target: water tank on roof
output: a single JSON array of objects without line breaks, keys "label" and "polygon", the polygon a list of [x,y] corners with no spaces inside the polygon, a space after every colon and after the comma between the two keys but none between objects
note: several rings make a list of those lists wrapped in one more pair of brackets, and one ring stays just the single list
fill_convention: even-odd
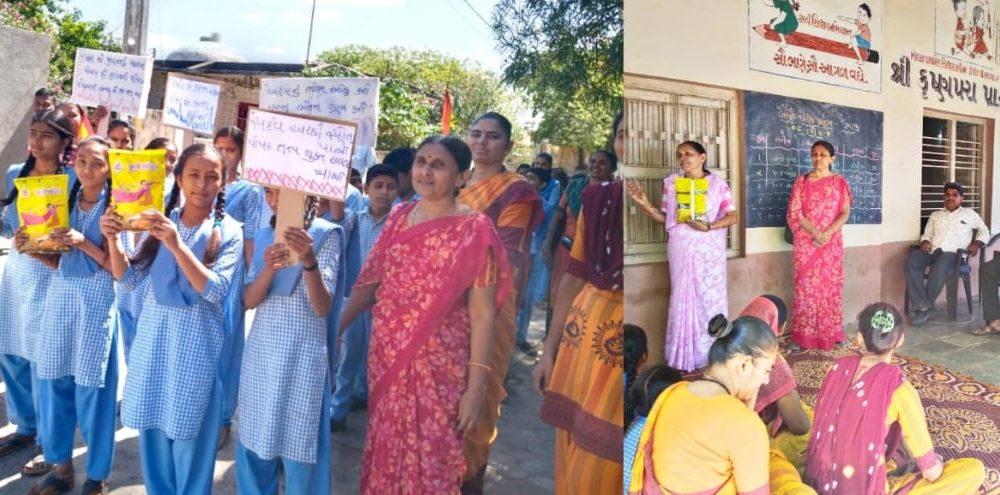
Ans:
[{"label": "water tank on roof", "polygon": [[209,36],[202,36],[198,42],[193,44],[184,46],[173,51],[165,59],[169,61],[192,61],[203,62],[207,61],[218,62],[235,62],[244,63],[248,61],[245,58],[239,55],[229,47],[221,43],[221,39],[218,33],[213,33]]}]

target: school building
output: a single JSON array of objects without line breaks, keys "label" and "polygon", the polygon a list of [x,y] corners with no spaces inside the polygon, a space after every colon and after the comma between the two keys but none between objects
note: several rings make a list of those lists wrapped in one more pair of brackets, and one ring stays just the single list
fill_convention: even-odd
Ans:
[{"label": "school building", "polygon": [[[707,146],[711,171],[727,179],[739,206],[740,223],[730,229],[728,249],[728,307],[733,315],[758,294],[775,293],[790,302],[793,289],[791,247],[784,239],[784,213],[794,177],[810,170],[809,146],[817,139],[827,139],[838,147],[833,169],[847,178],[854,194],[851,222],[844,227],[845,253],[844,317],[850,323],[865,304],[882,299],[903,308],[905,259],[931,212],[942,207],[942,184],[953,180],[966,187],[965,206],[976,210],[996,234],[1000,215],[992,195],[998,179],[992,170],[997,143],[995,120],[1000,113],[1000,68],[996,0],[874,0],[865,2],[822,0],[791,2],[748,0],[630,0],[625,3],[625,93],[626,143],[622,175],[642,182],[653,204],[660,204],[662,178],[674,171],[676,144],[691,138]],[[632,203],[626,209],[626,323],[638,324],[650,332],[650,360],[661,361],[670,287],[664,231]],[[972,263],[973,299],[978,297],[977,258]],[[965,317],[964,290],[959,289],[958,314]],[[988,261],[1000,242],[985,251]]]}]

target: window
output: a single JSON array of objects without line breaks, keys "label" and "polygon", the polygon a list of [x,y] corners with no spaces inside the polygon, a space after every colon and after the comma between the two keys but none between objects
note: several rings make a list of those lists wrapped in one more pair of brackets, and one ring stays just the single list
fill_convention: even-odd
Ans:
[{"label": "window", "polygon": [[957,182],[963,185],[965,192],[963,206],[973,209],[982,216],[989,226],[989,204],[987,144],[992,142],[992,121],[970,117],[927,111],[923,119],[921,183],[920,226],[922,232],[931,213],[942,208],[942,185],[948,182]]},{"label": "window", "polygon": [[[662,194],[662,179],[676,170],[675,152],[678,144],[687,140],[699,141],[707,148],[710,171],[725,179],[730,185],[737,205],[742,205],[739,124],[740,105],[737,91],[665,80],[625,75],[625,155],[621,169],[624,180],[635,180],[643,186],[652,204],[659,206]],[[665,235],[663,227],[653,221],[628,199],[625,214],[626,264],[666,262]],[[738,223],[728,230],[728,255],[734,257],[742,254],[742,226]]]},{"label": "window", "polygon": [[258,107],[258,105],[253,103],[243,102],[238,103],[238,110],[236,122],[236,126],[245,131],[247,129],[246,122],[248,115],[249,109]]}]

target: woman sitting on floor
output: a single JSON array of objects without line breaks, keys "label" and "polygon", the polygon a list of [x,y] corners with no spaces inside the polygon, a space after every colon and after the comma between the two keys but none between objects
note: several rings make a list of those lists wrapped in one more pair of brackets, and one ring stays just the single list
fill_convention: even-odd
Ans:
[{"label": "woman sitting on floor", "polygon": [[[817,398],[814,423],[807,453],[806,479],[820,494],[845,494],[872,495],[889,493],[914,495],[937,494],[960,495],[977,493],[985,475],[984,464],[977,459],[966,458],[944,462],[936,455],[925,420],[924,411],[916,390],[905,378],[901,369],[891,363],[894,352],[904,343],[903,318],[894,306],[877,302],[865,308],[859,316],[859,346],[863,340],[865,354],[847,356],[836,360],[823,382]],[[897,452],[899,433],[920,472],[896,476],[887,476],[886,453]]]},{"label": "woman sitting on floor", "polygon": [[711,493],[752,495],[778,493],[812,493],[798,478],[793,468],[784,463],[787,473],[774,485],[769,480],[769,471],[775,468],[775,459],[769,457],[768,436],[765,427],[753,409],[761,385],[765,383],[777,356],[778,346],[773,330],[763,321],[754,317],[742,317],[730,322],[720,314],[710,321],[709,334],[716,339],[709,349],[709,366],[701,379],[675,384],[662,393],[650,411],[638,443],[627,494],[689,493]]}]

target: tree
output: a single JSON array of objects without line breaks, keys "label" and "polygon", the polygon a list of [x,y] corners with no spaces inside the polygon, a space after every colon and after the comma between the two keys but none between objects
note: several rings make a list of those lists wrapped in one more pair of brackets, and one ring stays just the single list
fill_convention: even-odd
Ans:
[{"label": "tree", "polygon": [[534,137],[536,141],[547,138],[556,143],[573,145],[592,150],[607,145],[612,116],[621,108],[623,57],[623,0],[499,0],[493,11],[493,28],[500,50],[506,54],[506,67],[503,75],[504,81],[528,93],[536,111],[543,115]]},{"label": "tree", "polygon": [[378,147],[384,149],[415,145],[421,139],[440,130],[440,122],[445,88],[449,87],[453,102],[452,133],[463,134],[477,115],[492,110],[510,114],[514,107],[514,94],[502,85],[499,78],[475,63],[461,60],[433,51],[420,51],[401,48],[380,49],[355,45],[350,45],[326,51],[319,55],[316,67],[306,70],[305,75],[313,77],[346,77],[371,76],[381,78]]},{"label": "tree", "polygon": [[104,22],[91,22],[82,20],[80,11],[75,9],[68,10],[63,7],[65,0],[0,0],[0,23],[49,35],[53,41],[48,80],[51,88],[61,95],[69,94],[71,87],[76,49],[80,47],[111,51],[121,51],[119,45],[112,38]]}]

